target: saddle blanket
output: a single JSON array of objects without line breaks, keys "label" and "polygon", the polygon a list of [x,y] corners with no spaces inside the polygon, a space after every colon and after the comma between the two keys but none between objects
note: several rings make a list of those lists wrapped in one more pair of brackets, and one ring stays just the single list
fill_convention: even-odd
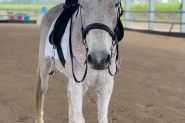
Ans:
[{"label": "saddle blanket", "polygon": [[[49,37],[54,27],[55,23],[58,18],[58,16],[52,23],[50,28],[48,32],[45,46],[45,57],[54,57],[55,59],[59,59],[58,54],[56,49],[53,49],[53,45],[49,42]],[[61,40],[61,45],[63,53],[65,60],[67,59],[68,50],[69,46],[69,41],[70,25],[70,20],[69,20],[67,25],[65,31]]]}]

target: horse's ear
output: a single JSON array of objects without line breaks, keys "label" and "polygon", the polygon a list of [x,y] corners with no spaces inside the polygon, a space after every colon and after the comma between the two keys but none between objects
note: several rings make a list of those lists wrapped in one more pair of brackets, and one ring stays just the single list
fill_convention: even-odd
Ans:
[{"label": "horse's ear", "polygon": [[119,19],[116,26],[116,32],[118,40],[119,43],[123,38],[124,36],[124,28],[122,23],[120,19]]}]

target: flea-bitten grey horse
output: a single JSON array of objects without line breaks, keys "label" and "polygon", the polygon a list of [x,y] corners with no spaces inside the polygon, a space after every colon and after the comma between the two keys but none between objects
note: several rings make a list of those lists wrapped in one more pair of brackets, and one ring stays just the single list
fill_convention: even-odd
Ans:
[{"label": "flea-bitten grey horse", "polygon": [[[92,23],[100,23],[106,25],[114,31],[117,21],[117,17],[119,2],[119,0],[79,0],[81,14],[75,14],[72,32],[72,40],[74,60],[74,71],[72,71],[72,62],[70,57],[69,48],[65,67],[63,67],[59,59],[55,59],[54,66],[62,73],[68,78],[68,91],[69,113],[69,123],[85,123],[82,110],[82,105],[83,97],[86,91],[90,88],[94,88],[96,92],[97,96],[98,112],[98,123],[108,123],[108,108],[113,88],[114,80],[114,76],[110,75],[110,71],[113,73],[116,72],[117,65],[115,61],[116,61],[116,48],[112,44],[112,38],[108,32],[104,30],[100,29],[94,29],[88,32],[86,36],[86,46],[84,46],[82,33],[81,32],[81,27],[83,22],[84,27]],[[35,107],[36,123],[44,123],[43,117],[44,113],[43,108],[44,103],[44,99],[48,86],[49,73],[52,68],[52,61],[50,57],[45,57],[45,49],[46,39],[52,23],[63,10],[63,5],[61,4],[56,6],[47,13],[45,15],[42,20],[41,25],[41,32],[39,54],[38,77],[37,81],[36,96],[36,103]],[[81,83],[77,83],[74,79],[73,72],[79,81],[84,75],[85,67],[84,63],[87,59],[88,68],[86,78]],[[88,51],[87,53],[86,47],[88,47]],[[108,66],[110,70],[108,73]]]}]

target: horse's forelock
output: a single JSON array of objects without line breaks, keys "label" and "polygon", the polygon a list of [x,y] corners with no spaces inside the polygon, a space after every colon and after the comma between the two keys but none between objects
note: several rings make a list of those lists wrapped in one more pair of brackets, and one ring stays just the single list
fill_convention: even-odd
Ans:
[{"label": "horse's forelock", "polygon": [[115,4],[119,1],[117,0],[80,0],[80,2],[82,5],[84,13],[84,15],[86,22],[87,25],[93,22],[102,23],[103,23],[111,27],[112,23],[116,17],[117,13],[116,12],[117,8],[116,10]]},{"label": "horse's forelock", "polygon": [[84,7],[89,8],[97,8],[99,6],[104,7],[101,9],[110,9],[115,6],[115,2],[116,3],[120,0],[80,0],[80,5],[81,3]]}]

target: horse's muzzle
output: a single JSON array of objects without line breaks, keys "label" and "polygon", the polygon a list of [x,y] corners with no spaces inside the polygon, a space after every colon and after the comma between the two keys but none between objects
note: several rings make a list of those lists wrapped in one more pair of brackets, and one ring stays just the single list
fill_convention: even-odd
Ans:
[{"label": "horse's muzzle", "polygon": [[109,64],[111,60],[111,58],[110,54],[106,53],[102,51],[101,52],[93,53],[89,54],[87,58],[87,62],[91,65],[92,69],[99,70],[103,70],[107,69]]}]

